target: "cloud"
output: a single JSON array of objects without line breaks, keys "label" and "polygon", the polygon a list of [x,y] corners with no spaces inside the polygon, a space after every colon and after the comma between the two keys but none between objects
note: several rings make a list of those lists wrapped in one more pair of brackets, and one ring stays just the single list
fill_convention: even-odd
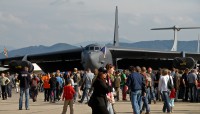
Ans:
[{"label": "cloud", "polygon": [[170,19],[169,20],[175,23],[180,24],[185,23],[183,24],[190,25],[188,24],[193,25],[195,24],[194,20],[190,17],[186,16],[172,16],[168,18]]},{"label": "cloud", "polygon": [[0,22],[5,23],[10,23],[18,25],[23,25],[24,23],[24,22],[21,18],[16,16],[13,14],[8,13],[0,12]]},{"label": "cloud", "polygon": [[71,1],[69,0],[56,0],[52,2],[51,1],[50,5],[61,5],[65,3],[69,3]]}]

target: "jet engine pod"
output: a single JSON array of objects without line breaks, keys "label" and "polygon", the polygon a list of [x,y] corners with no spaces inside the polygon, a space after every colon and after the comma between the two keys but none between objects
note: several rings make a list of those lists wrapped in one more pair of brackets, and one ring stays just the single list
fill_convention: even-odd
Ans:
[{"label": "jet engine pod", "polygon": [[31,62],[27,61],[18,61],[14,60],[10,62],[9,65],[10,70],[14,72],[19,72],[23,70],[25,68],[23,67],[28,67],[29,69],[28,73],[29,72],[32,72],[34,69],[34,67]]},{"label": "jet engine pod", "polygon": [[187,68],[191,69],[194,68],[195,64],[195,60],[191,57],[176,57],[173,61],[173,67],[178,69],[183,70]]}]

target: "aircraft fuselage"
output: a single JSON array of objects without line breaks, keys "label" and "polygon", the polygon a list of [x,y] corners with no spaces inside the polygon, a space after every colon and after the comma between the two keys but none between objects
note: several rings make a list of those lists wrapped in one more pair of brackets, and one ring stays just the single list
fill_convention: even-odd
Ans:
[{"label": "aircraft fuselage", "polygon": [[90,68],[92,70],[96,69],[97,67],[97,69],[101,67],[106,65],[107,64],[112,64],[113,62],[112,56],[110,50],[108,48],[104,47],[102,47],[98,44],[89,44],[91,45],[86,46],[83,50],[81,54],[81,62],[84,68],[85,69]]}]

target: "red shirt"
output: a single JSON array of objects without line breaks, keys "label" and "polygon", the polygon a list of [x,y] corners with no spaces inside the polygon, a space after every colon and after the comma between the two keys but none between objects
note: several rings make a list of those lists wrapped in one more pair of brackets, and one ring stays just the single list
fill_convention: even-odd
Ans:
[{"label": "red shirt", "polygon": [[174,87],[171,91],[169,98],[170,97],[171,98],[175,98],[176,94]]},{"label": "red shirt", "polygon": [[72,86],[70,85],[71,86],[67,85],[63,87],[65,88],[64,89],[63,98],[65,98],[65,100],[69,100],[73,99],[73,97],[75,93],[75,92]]}]

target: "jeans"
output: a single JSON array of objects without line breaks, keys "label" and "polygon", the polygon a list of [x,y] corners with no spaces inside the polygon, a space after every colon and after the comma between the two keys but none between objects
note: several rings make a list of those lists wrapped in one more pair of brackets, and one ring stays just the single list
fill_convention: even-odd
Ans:
[{"label": "jeans", "polygon": [[75,94],[74,95],[74,101],[75,103],[78,95],[78,84],[76,85],[74,85]]},{"label": "jeans", "polygon": [[155,90],[154,87],[150,87],[150,100],[156,100],[155,94]]},{"label": "jeans", "polygon": [[88,96],[89,98],[88,93],[88,92],[90,89],[91,88],[87,88],[85,87],[83,91],[83,96],[82,94],[81,102],[83,102],[86,96],[87,98],[87,103],[89,100]]},{"label": "jeans", "polygon": [[166,112],[166,108],[168,113],[169,111],[170,113],[170,103],[169,92],[167,91],[163,91],[162,94],[162,98],[164,102],[163,108],[163,112]]},{"label": "jeans", "polygon": [[113,110],[112,103],[111,104],[108,100],[107,109],[109,113],[110,114],[114,114]]},{"label": "jeans", "polygon": [[200,102],[200,88],[198,88],[197,91],[197,101]]},{"label": "jeans", "polygon": [[5,85],[1,85],[2,95],[3,100],[7,99],[7,91],[6,90],[7,86]]},{"label": "jeans", "polygon": [[49,97],[51,92],[50,93],[50,88],[44,88],[44,101],[49,101]]},{"label": "jeans", "polygon": [[143,97],[142,96],[143,103],[142,110],[145,110],[146,107],[146,112],[150,112],[150,108],[148,102],[148,95]]},{"label": "jeans", "polygon": [[28,109],[29,107],[29,88],[26,89],[22,87],[20,87],[20,92],[19,105],[19,109],[22,109],[23,101],[23,95],[25,92],[25,108]]},{"label": "jeans", "polygon": [[174,100],[176,99],[172,98],[170,100],[170,107],[174,107]]},{"label": "jeans", "polygon": [[148,103],[151,103],[151,88],[149,87],[147,87],[146,92],[146,97],[145,95],[146,99],[147,97]]},{"label": "jeans", "polygon": [[142,99],[141,95],[142,97],[142,90],[134,90],[136,91],[132,91],[131,94],[131,100],[132,106],[134,113],[135,114],[140,114]]},{"label": "jeans", "polygon": [[189,83],[189,87],[190,97],[190,102],[195,102],[197,97],[197,89],[195,84],[191,83]]},{"label": "jeans", "polygon": [[12,97],[12,85],[10,84],[8,84],[6,90],[7,88],[7,91],[8,97]]},{"label": "jeans", "polygon": [[56,96],[57,92],[56,94],[56,88],[51,88],[50,99],[51,102],[55,102],[56,100]]}]

